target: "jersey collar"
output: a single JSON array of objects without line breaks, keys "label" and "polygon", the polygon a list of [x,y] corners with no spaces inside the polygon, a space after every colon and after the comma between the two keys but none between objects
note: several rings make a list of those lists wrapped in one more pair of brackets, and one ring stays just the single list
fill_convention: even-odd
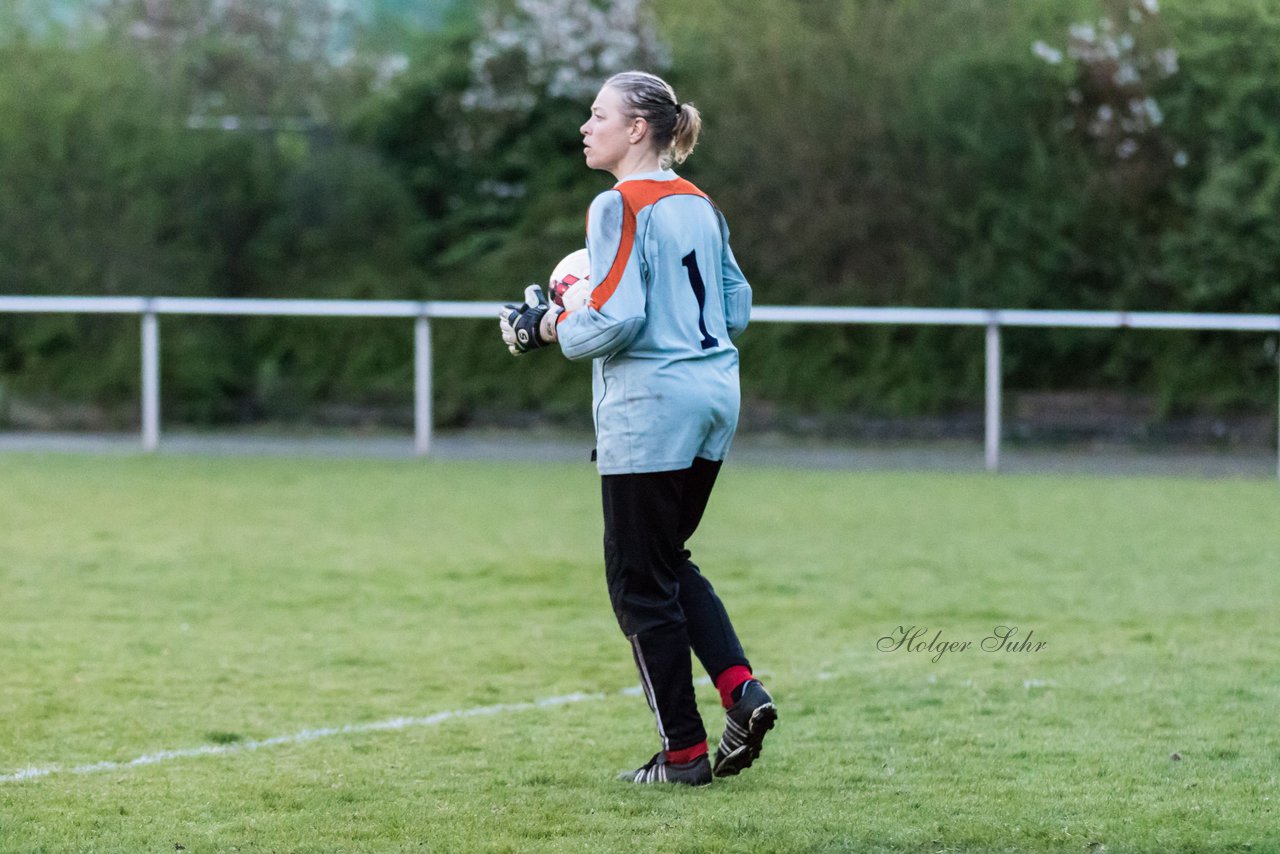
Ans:
[{"label": "jersey collar", "polygon": [[633,174],[617,182],[615,187],[623,183],[630,181],[648,180],[653,181],[667,181],[676,179],[678,177],[674,171],[670,169],[659,170]]}]

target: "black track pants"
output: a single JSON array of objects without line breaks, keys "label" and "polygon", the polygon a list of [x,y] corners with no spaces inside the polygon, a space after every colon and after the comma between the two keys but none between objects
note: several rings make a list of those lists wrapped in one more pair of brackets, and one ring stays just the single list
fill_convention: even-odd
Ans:
[{"label": "black track pants", "polygon": [[684,544],[699,525],[721,464],[698,457],[690,468],[676,471],[602,476],[606,576],[610,599],[622,631],[630,641],[646,697],[655,714],[664,750],[682,750],[707,739],[697,708],[692,684],[691,649],[712,679],[732,665],[750,666],[722,602],[694,563]]}]

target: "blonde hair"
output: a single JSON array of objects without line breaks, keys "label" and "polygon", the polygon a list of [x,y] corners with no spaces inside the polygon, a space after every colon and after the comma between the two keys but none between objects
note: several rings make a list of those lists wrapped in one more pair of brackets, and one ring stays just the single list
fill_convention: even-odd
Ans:
[{"label": "blonde hair", "polygon": [[655,148],[659,151],[664,167],[682,163],[694,149],[701,130],[701,114],[693,104],[679,102],[671,85],[656,75],[641,71],[629,71],[612,75],[604,85],[619,91],[629,115],[644,118],[648,124]]}]

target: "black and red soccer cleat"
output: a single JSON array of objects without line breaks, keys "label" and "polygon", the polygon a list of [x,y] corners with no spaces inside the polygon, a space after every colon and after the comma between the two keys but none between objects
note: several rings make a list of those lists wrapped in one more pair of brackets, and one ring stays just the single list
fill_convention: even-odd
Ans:
[{"label": "black and red soccer cleat", "polygon": [[739,699],[727,710],[725,728],[717,748],[714,764],[714,775],[718,777],[734,776],[750,766],[759,757],[765,736],[775,725],[777,718],[777,710],[772,698],[759,681],[751,680],[744,684]]},{"label": "black and red soccer cleat", "polygon": [[623,771],[617,778],[623,781],[642,784],[661,783],[683,784],[693,786],[706,786],[712,782],[712,769],[705,753],[688,762],[676,764],[667,762],[666,753],[661,751],[642,767],[633,771]]}]

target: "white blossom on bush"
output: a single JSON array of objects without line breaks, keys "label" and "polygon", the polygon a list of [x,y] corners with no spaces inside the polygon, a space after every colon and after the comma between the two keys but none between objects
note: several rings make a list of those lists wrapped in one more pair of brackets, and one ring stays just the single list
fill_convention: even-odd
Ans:
[{"label": "white blossom on bush", "polygon": [[1038,40],[1032,44],[1032,52],[1047,63],[1051,65],[1057,65],[1061,63],[1063,59],[1063,52],[1049,45],[1043,41]]},{"label": "white blossom on bush", "polygon": [[[1093,21],[1078,22],[1070,26],[1065,54],[1076,65],[1076,78],[1068,93],[1068,100],[1076,107],[1076,118],[1067,122],[1067,126],[1081,128],[1103,149],[1123,161],[1131,160],[1158,141],[1154,133],[1164,123],[1164,113],[1150,91],[1153,84],[1177,74],[1179,61],[1176,49],[1170,46],[1155,47],[1152,43],[1162,37],[1157,0],[1110,0],[1111,13]],[[1033,54],[1053,66],[1061,63],[1064,52],[1038,39],[1032,46]]]},{"label": "white blossom on bush", "polygon": [[608,75],[633,68],[661,71],[670,66],[670,53],[652,25],[645,0],[516,0],[514,13],[487,15],[484,36],[474,44],[471,65],[473,83],[462,99],[465,108],[489,110],[529,110],[541,97],[589,99]]},{"label": "white blossom on bush", "polygon": [[[90,5],[86,20],[105,28],[115,27],[137,43],[145,60],[155,63],[157,74],[167,74],[179,66],[190,78],[192,127],[242,127],[258,123],[251,115],[290,111],[299,120],[323,124],[330,118],[322,93],[330,90],[375,91],[386,87],[408,69],[409,60],[403,53],[373,51],[359,42],[365,24],[360,5],[349,0],[97,0],[83,0]],[[245,113],[222,122],[217,115],[227,108]]]}]

